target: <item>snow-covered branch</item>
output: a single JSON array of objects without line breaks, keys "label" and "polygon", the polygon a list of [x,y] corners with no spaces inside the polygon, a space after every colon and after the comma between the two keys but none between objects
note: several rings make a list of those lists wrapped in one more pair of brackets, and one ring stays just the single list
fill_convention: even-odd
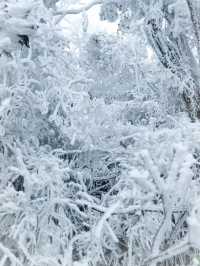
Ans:
[{"label": "snow-covered branch", "polygon": [[158,255],[154,256],[154,255],[145,260],[144,261],[144,265],[150,265],[148,264],[154,265],[154,263],[162,262],[176,256],[188,251],[192,246],[186,238],[185,240],[179,241],[181,242],[171,247],[165,251],[164,252],[160,252]]},{"label": "snow-covered branch", "polygon": [[87,11],[93,7],[95,6],[103,3],[103,0],[94,0],[89,3],[89,4],[76,7],[72,8],[68,8],[65,10],[60,10],[60,11],[58,10],[54,12],[54,15],[59,16],[56,20],[56,24],[60,22],[65,16],[70,15],[74,15],[79,14],[83,12]]}]

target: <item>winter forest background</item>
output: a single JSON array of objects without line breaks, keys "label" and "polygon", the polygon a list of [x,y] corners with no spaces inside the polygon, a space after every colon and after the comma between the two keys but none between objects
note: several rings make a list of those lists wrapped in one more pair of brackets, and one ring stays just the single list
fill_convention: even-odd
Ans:
[{"label": "winter forest background", "polygon": [[[200,265],[200,80],[200,0],[84,0],[0,0],[0,266],[169,266]],[[100,21],[106,30],[95,30],[95,21]]]}]

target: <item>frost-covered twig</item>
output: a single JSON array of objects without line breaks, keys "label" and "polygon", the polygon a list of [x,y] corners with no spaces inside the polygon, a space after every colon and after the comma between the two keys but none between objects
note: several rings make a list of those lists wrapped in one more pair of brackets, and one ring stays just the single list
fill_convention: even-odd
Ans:
[{"label": "frost-covered twig", "polygon": [[10,250],[1,243],[0,244],[0,249],[9,259],[10,257],[11,262],[17,263],[16,264],[16,265],[21,266],[23,266],[23,262],[22,264],[21,262]]},{"label": "frost-covered twig", "polygon": [[56,24],[59,23],[66,15],[81,14],[79,13],[84,12],[88,10],[93,7],[93,6],[98,5],[103,3],[103,0],[93,0],[92,2],[86,5],[75,8],[68,9],[60,11],[57,11],[53,14],[55,15],[59,15],[60,17],[56,20]]},{"label": "frost-covered twig", "polygon": [[182,240],[177,244],[171,247],[165,251],[158,254],[154,256],[154,255],[144,260],[143,265],[148,265],[152,263],[161,262],[183,253],[189,250],[193,246],[189,243],[188,239],[184,239],[186,240]]}]

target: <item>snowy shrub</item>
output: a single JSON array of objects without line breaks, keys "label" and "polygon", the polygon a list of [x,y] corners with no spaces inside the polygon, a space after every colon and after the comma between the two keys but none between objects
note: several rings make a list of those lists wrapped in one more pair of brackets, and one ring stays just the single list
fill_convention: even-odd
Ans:
[{"label": "snowy shrub", "polygon": [[[199,22],[195,10],[200,7],[189,0],[182,5],[179,1],[97,1],[75,7],[70,5],[80,1],[2,0],[0,4],[1,21],[0,34],[0,217],[0,266],[11,266],[77,266],[81,265],[94,266],[107,266],[190,265],[199,265],[199,193],[200,129],[199,125],[198,86],[199,34],[196,27]],[[119,32],[114,36],[103,34],[87,34],[79,44],[64,35],[59,23],[66,15],[83,13],[87,19],[87,10],[100,3],[100,18],[112,22],[119,23]],[[185,27],[180,29],[183,20]]]}]

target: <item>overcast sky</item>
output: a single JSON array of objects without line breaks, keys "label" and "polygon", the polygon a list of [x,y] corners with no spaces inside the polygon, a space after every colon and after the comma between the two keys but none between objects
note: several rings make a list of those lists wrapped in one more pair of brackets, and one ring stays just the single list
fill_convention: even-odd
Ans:
[{"label": "overcast sky", "polygon": [[106,31],[111,33],[115,33],[117,30],[117,24],[115,23],[110,23],[106,21],[101,21],[99,18],[99,11],[100,7],[99,6],[95,6],[97,7],[93,7],[88,13],[89,19],[89,24],[88,31],[90,32],[101,31]]},{"label": "overcast sky", "polygon": [[[101,21],[99,17],[100,6],[98,5],[92,8],[87,12],[89,24],[88,25],[88,33],[101,32],[116,33],[117,31],[117,24],[115,23],[110,23],[106,21]],[[70,35],[69,34],[69,31],[76,33],[80,32],[80,28],[82,24],[82,16],[81,14],[79,15],[68,15],[62,23],[65,28],[66,34]],[[81,3],[86,4],[90,2],[92,0],[82,0]]]}]

